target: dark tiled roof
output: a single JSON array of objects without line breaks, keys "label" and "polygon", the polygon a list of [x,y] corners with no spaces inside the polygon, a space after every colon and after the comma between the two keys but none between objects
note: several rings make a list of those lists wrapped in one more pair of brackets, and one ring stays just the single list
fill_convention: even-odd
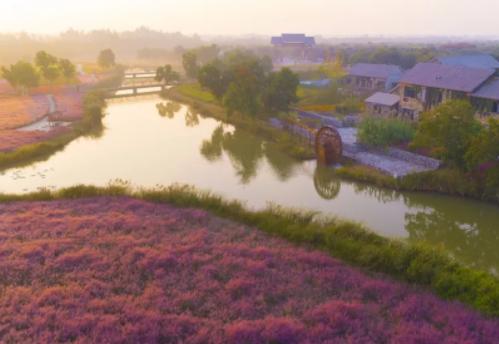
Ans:
[{"label": "dark tiled roof", "polygon": [[271,38],[271,43],[275,45],[290,44],[296,44],[315,45],[315,39],[316,38],[307,36],[304,34],[283,34],[280,36],[276,36]]},{"label": "dark tiled roof", "polygon": [[377,92],[365,100],[365,102],[370,103],[383,105],[387,106],[391,106],[390,107],[395,105],[400,101],[400,97],[397,95],[392,94],[388,93]]},{"label": "dark tiled roof", "polygon": [[490,99],[495,100],[499,100],[499,78],[494,78],[494,79],[484,85],[477,90],[472,96],[480,98]]},{"label": "dark tiled roof", "polygon": [[494,74],[494,70],[486,69],[471,68],[463,66],[452,66],[435,63],[419,63],[410,70],[403,74],[400,80],[401,83],[411,84],[421,86],[452,90],[466,92],[473,92]]},{"label": "dark tiled roof", "polygon": [[403,70],[399,66],[393,65],[381,64],[377,64],[359,63],[350,67],[348,70],[349,75],[355,76],[359,76],[377,78],[382,78],[387,79],[396,76],[400,76]]},{"label": "dark tiled roof", "polygon": [[472,68],[499,69],[499,62],[493,56],[486,54],[469,54],[465,55],[457,55],[441,57],[437,58],[440,63],[448,65],[460,65]]}]

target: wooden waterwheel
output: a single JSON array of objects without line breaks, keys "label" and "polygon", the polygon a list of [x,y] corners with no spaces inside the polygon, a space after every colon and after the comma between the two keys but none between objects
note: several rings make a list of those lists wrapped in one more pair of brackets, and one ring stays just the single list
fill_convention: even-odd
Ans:
[{"label": "wooden waterwheel", "polygon": [[341,160],[343,153],[343,146],[341,137],[339,133],[335,128],[331,127],[323,127],[317,132],[315,145],[317,158],[318,162],[325,165],[331,165],[337,163]]}]

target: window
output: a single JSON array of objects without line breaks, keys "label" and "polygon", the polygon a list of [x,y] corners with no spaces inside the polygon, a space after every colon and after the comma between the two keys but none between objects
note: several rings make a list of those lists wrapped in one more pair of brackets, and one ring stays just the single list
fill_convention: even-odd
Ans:
[{"label": "window", "polygon": [[404,90],[404,97],[415,98],[417,98],[417,89],[414,87],[405,87]]}]

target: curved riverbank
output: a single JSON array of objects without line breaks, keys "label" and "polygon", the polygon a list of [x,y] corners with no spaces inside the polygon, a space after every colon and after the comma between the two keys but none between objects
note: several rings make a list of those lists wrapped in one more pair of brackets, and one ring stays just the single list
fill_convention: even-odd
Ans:
[{"label": "curved riverbank", "polygon": [[260,211],[250,211],[237,202],[229,202],[219,197],[184,186],[177,186],[152,190],[131,190],[125,186],[116,185],[105,188],[85,186],[79,186],[54,192],[44,191],[28,195],[0,195],[1,202],[30,201],[47,201],[109,196],[125,196],[163,204],[169,204],[181,207],[194,207],[207,210],[216,215],[253,226],[267,233],[301,245],[305,245],[325,252],[348,263],[362,268],[367,271],[389,275],[396,279],[429,288],[443,298],[463,302],[486,314],[499,317],[499,280],[491,275],[465,267],[448,257],[446,253],[421,245],[415,245],[385,238],[371,232],[357,224],[336,219],[317,218],[315,214],[287,210],[277,207],[273,207]]},{"label": "curved riverbank", "polygon": [[208,93],[198,89],[190,90],[188,85],[173,87],[162,92],[162,97],[177,102],[188,105],[202,114],[232,125],[249,132],[277,145],[283,151],[287,153],[291,157],[302,160],[309,160],[314,158],[315,154],[313,149],[309,144],[304,142],[304,140],[289,133],[275,128],[269,125],[266,121],[253,117],[248,117],[235,113],[229,116],[224,108],[219,105]]},{"label": "curved riverbank", "polygon": [[117,74],[110,78],[102,81],[95,85],[84,97],[81,110],[83,114],[80,120],[74,123],[70,130],[62,130],[54,135],[45,135],[41,138],[49,138],[40,142],[21,146],[15,150],[7,152],[0,152],[0,170],[14,167],[25,166],[37,161],[42,161],[46,159],[56,152],[62,149],[69,143],[79,137],[85,135],[97,135],[102,129],[102,119],[106,105],[104,93],[99,91],[100,88],[104,88],[120,84],[122,79],[122,72],[118,70]]},{"label": "curved riverbank", "polygon": [[[434,193],[445,195],[463,197],[499,204],[499,190],[485,190],[463,173],[457,170],[443,169],[428,172],[416,173],[400,178],[394,178],[366,166],[348,163],[337,171],[338,176],[349,180],[363,182],[398,191],[408,191]],[[229,118],[223,108],[198,87],[173,87],[165,92],[163,96],[179,102],[191,105],[197,110],[208,116],[230,123],[238,127],[246,129],[244,121]],[[302,140],[288,139],[287,143],[281,147],[283,151],[295,158],[304,160],[313,159],[315,155],[309,143]],[[266,134],[262,128],[251,131],[255,134],[271,141],[273,136],[283,132],[274,128]],[[271,127],[266,123],[261,123],[261,127]],[[286,136],[292,136],[286,132]],[[304,154],[301,152],[309,152]]]}]

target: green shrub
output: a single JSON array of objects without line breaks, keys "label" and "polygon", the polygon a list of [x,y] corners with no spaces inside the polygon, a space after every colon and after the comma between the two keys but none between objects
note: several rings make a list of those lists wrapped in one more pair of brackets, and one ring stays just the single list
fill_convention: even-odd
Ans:
[{"label": "green shrub", "polygon": [[375,147],[386,147],[391,145],[410,141],[413,139],[415,131],[412,125],[405,121],[397,119],[389,119],[370,117],[366,117],[360,124],[358,134],[359,141],[364,144]]}]

